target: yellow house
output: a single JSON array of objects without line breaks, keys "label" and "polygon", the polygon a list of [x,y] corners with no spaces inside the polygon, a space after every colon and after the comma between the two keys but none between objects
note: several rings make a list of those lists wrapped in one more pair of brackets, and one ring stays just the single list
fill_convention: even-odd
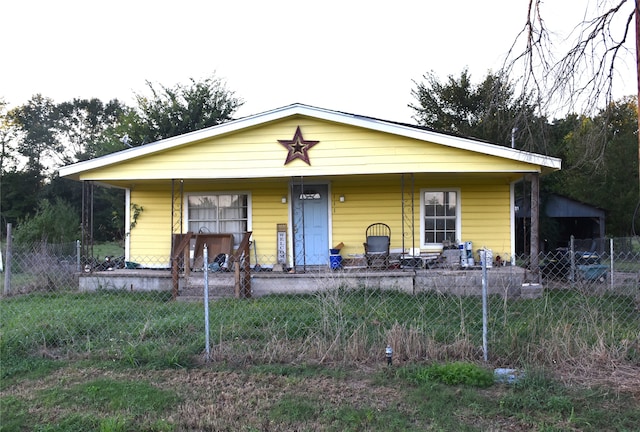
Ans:
[{"label": "yellow house", "polygon": [[150,267],[168,267],[174,235],[187,232],[231,233],[236,247],[245,232],[251,231],[256,260],[264,266],[328,265],[331,247],[342,243],[341,255],[346,259],[362,257],[366,229],[371,223],[382,222],[391,227],[391,251],[442,251],[443,245],[472,242],[474,248],[487,248],[509,260],[515,251],[514,183],[531,173],[543,173],[560,169],[559,159],[474,140],[439,133],[421,127],[296,104],[61,168],[60,176],[126,189],[126,260],[144,263]]}]

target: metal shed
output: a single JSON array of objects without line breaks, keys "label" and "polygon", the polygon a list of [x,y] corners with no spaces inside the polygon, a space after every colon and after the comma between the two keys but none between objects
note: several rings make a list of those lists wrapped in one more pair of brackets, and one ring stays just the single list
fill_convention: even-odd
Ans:
[{"label": "metal shed", "polygon": [[[550,194],[541,197],[541,213],[557,222],[557,238],[549,239],[541,238],[541,241],[546,241],[551,248],[558,246],[566,246],[572,235],[579,239],[590,239],[605,238],[605,210],[558,194]],[[516,199],[516,250],[521,251],[526,250],[531,216],[529,199],[520,197]]]}]

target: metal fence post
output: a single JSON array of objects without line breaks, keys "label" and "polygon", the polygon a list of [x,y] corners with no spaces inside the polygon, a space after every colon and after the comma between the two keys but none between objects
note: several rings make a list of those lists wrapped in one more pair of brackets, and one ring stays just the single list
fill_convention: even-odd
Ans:
[{"label": "metal fence post", "polygon": [[487,331],[488,323],[487,298],[488,292],[487,269],[487,253],[485,249],[484,259],[480,260],[482,261],[482,312],[483,316],[482,320],[483,324],[482,336],[483,346],[483,353],[484,361],[487,362],[488,360],[488,354]]},{"label": "metal fence post", "polygon": [[208,290],[209,292],[208,275],[209,266],[208,263],[208,249],[206,243],[204,246],[203,252],[204,270],[203,268],[204,276],[204,297],[205,331],[205,351],[206,353],[205,358],[206,362],[210,362],[210,342],[209,338],[210,334],[209,327],[209,301]]},{"label": "metal fence post", "polygon": [[610,240],[610,287],[613,291],[614,283],[614,242],[612,237]]},{"label": "metal fence post", "polygon": [[11,274],[12,252],[12,224],[8,222],[7,227],[6,254],[5,272],[4,287],[4,296],[8,295],[11,291]]},{"label": "metal fence post", "polygon": [[82,272],[81,263],[81,244],[80,240],[76,240],[76,261],[77,271],[78,273]]},{"label": "metal fence post", "polygon": [[575,246],[574,242],[575,240],[573,235],[571,235],[570,240],[570,269],[569,280],[575,283],[576,279],[576,273],[575,252]]}]

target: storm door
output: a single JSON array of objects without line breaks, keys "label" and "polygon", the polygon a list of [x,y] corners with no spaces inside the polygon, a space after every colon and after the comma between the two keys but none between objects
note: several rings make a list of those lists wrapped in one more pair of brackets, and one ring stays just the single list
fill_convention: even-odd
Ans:
[{"label": "storm door", "polygon": [[329,234],[328,209],[328,185],[308,185],[292,185],[292,206],[294,249],[294,261],[296,266],[312,266],[327,265],[329,253],[328,238]]}]

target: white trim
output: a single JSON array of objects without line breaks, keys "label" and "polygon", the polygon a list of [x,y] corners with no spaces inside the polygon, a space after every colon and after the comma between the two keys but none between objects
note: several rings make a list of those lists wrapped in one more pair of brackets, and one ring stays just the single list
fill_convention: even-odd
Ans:
[{"label": "white trim", "polygon": [[85,161],[59,168],[60,177],[72,176],[88,170],[96,169],[182,146],[198,141],[220,136],[258,125],[264,124],[297,115],[364,128],[429,142],[451,147],[485,154],[546,167],[553,169],[561,169],[561,159],[522,151],[480,141],[448,135],[388,121],[334,111],[300,104],[294,104],[287,106],[174,137]]},{"label": "white trim", "polygon": [[130,225],[130,217],[131,195],[131,189],[126,187],[125,192],[125,252],[125,261],[130,261],[130,240],[131,232]]},{"label": "white trim", "polygon": [[[187,232],[189,228],[189,213],[188,200],[189,196],[198,195],[247,195],[247,231],[252,231],[252,192],[248,191],[207,190],[205,191],[195,191],[185,192],[183,195],[183,226],[182,228],[183,232]],[[238,239],[239,243],[242,239]]]},{"label": "white trim", "polygon": [[424,196],[425,192],[456,192],[456,241],[460,244],[463,240],[462,232],[461,209],[461,188],[450,187],[448,188],[420,188],[420,246],[422,249],[433,250],[442,250],[442,243],[426,243],[424,234],[425,230],[425,214],[424,207],[425,209]]},{"label": "white trim", "polygon": [[510,259],[512,265],[515,265],[516,251],[516,225],[515,202],[515,184],[518,182],[510,182],[510,220],[511,226],[510,235],[511,239],[510,243],[511,249],[511,255]]},{"label": "white trim", "polygon": [[295,267],[295,259],[293,251],[294,238],[293,237],[293,201],[292,186],[292,182],[290,179],[287,185],[287,240],[287,266]]}]

